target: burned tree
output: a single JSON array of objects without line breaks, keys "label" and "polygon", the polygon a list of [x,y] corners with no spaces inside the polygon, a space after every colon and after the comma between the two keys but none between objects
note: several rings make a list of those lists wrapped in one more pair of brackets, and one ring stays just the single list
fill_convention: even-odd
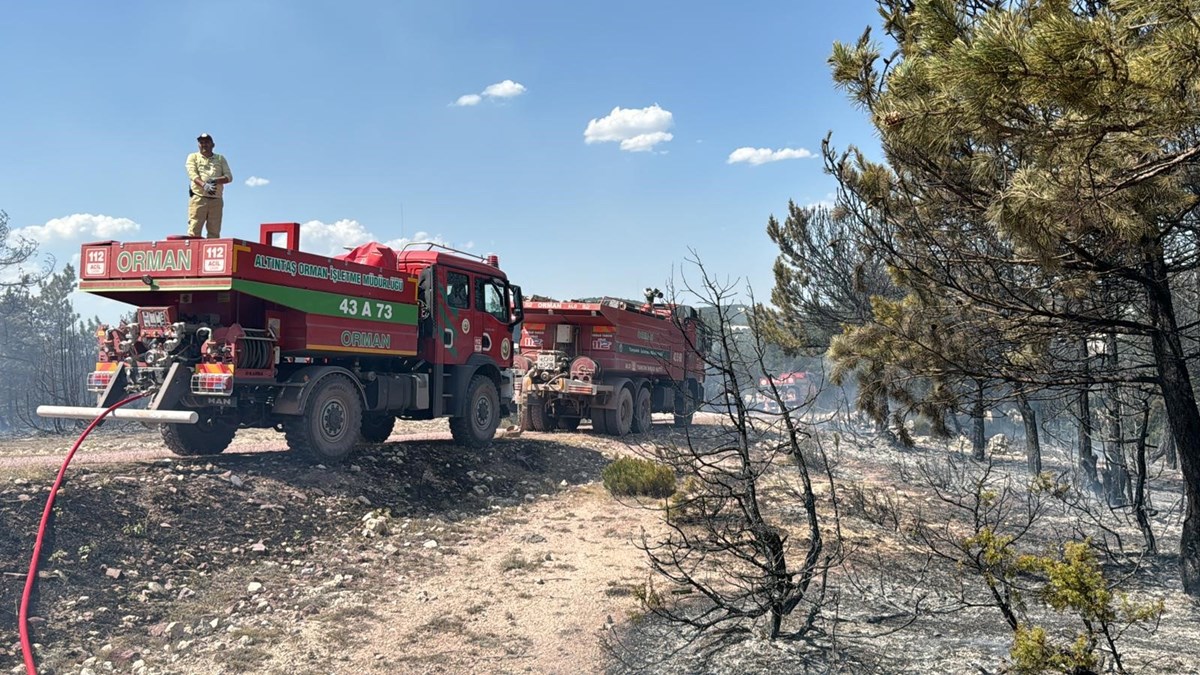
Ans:
[{"label": "burned tree", "polygon": [[[35,324],[49,322],[70,312],[70,307],[64,308],[65,297],[55,297],[53,302],[39,303],[38,284],[49,277],[53,264],[53,258],[37,259],[37,242],[16,235],[10,230],[8,214],[0,210],[0,360],[7,365],[0,373],[0,431],[29,427],[32,422],[37,392],[50,381],[48,376],[55,364],[44,354],[48,336]],[[47,282],[42,290],[49,286],[52,296],[59,286]]]},{"label": "burned tree", "polygon": [[[826,465],[819,442],[800,421],[801,407],[785,399],[768,376],[767,388],[780,406],[777,414],[752,413],[740,394],[753,383],[742,382],[743,374],[754,367],[762,374],[766,344],[761,337],[760,314],[752,312],[750,345],[735,339],[730,327],[732,286],[716,282],[696,260],[700,280],[693,285],[683,280],[683,292],[713,306],[708,332],[712,347],[705,355],[710,377],[720,378],[725,393],[706,405],[724,418],[718,432],[706,433],[712,426],[689,429],[687,444],[659,449],[659,457],[683,475],[683,488],[670,499],[666,520],[670,530],[662,537],[644,537],[641,545],[655,571],[670,582],[694,592],[700,599],[673,605],[648,606],[658,616],[691,629],[693,638],[721,642],[746,634],[761,619],[771,639],[802,635],[814,625],[823,603],[827,570],[840,553],[839,541],[826,530],[811,468]],[[781,501],[800,506],[803,516],[797,522],[780,509]],[[801,618],[792,626],[788,619],[802,609]]]}]

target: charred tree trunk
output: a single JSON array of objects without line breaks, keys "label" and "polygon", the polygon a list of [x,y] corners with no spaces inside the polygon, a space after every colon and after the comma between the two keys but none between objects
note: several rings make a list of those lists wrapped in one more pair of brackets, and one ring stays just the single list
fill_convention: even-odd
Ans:
[{"label": "charred tree trunk", "polygon": [[985,459],[985,429],[983,391],[983,387],[981,383],[977,382],[977,387],[975,400],[972,409],[972,433],[971,437],[972,443],[973,458],[981,461]]},{"label": "charred tree trunk", "polygon": [[1142,420],[1136,445],[1135,466],[1136,473],[1133,483],[1133,504],[1136,520],[1144,540],[1144,551],[1148,554],[1153,555],[1157,554],[1156,538],[1153,532],[1149,518],[1146,489],[1147,473],[1147,440],[1149,429],[1150,404],[1147,399],[1143,404]]},{"label": "charred tree trunk", "polygon": [[[1099,493],[1099,486],[1096,474],[1096,458],[1092,448],[1091,431],[1091,417],[1090,394],[1088,387],[1084,385],[1080,392],[1078,402],[1078,470],[1087,489]],[[1080,340],[1080,354],[1082,362],[1083,379],[1085,383],[1090,375],[1088,365],[1089,351],[1086,337]]]},{"label": "charred tree trunk", "polygon": [[[1115,507],[1125,506],[1127,502],[1127,491],[1129,487],[1129,477],[1123,452],[1121,387],[1115,380],[1107,386],[1108,395],[1104,406],[1105,432],[1104,448],[1105,466],[1102,475],[1103,486],[1109,505]],[[1110,332],[1106,335],[1105,346],[1105,356],[1109,369],[1115,372],[1119,364],[1118,344],[1115,332]]]},{"label": "charred tree trunk", "polygon": [[957,409],[950,411],[949,416],[957,435],[962,436],[964,432],[959,416]]},{"label": "charred tree trunk", "polygon": [[1180,548],[1181,579],[1185,592],[1194,597],[1200,597],[1200,414],[1190,380],[1161,251],[1146,260],[1146,283],[1149,318],[1155,329],[1150,335],[1168,422],[1175,440],[1184,481],[1185,501]]},{"label": "charred tree trunk", "polygon": [[1168,425],[1163,431],[1161,444],[1162,453],[1169,467],[1173,470],[1178,470],[1178,454],[1174,437]]},{"label": "charred tree trunk", "polygon": [[770,639],[775,639],[780,636],[783,618],[791,611],[785,608],[785,603],[789,598],[792,590],[786,562],[783,539],[776,530],[771,529],[759,532],[758,537],[762,547],[764,556],[770,569],[771,581],[775,586],[770,594],[772,599],[770,606]]},{"label": "charred tree trunk", "polygon": [[901,444],[901,438],[893,431],[892,424],[892,413],[890,403],[886,392],[880,392],[877,407],[880,416],[876,423],[885,439],[892,444]]},{"label": "charred tree trunk", "polygon": [[1025,435],[1027,468],[1033,476],[1041,473],[1042,467],[1039,432],[1038,430],[1036,412],[1030,403],[1027,396],[1023,390],[1018,390],[1017,399],[1019,410],[1022,416]]}]

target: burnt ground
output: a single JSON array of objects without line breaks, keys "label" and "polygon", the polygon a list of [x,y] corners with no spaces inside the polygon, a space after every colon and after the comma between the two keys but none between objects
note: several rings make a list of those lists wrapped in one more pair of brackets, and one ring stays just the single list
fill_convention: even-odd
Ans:
[{"label": "burnt ground", "polygon": [[[685,638],[678,628],[654,620],[626,623],[609,638],[617,648],[609,672],[670,674],[735,673],[1015,673],[1010,655],[1013,634],[980,578],[955,562],[940,559],[915,535],[918,520],[963,538],[970,517],[936,498],[919,467],[959,467],[965,476],[978,477],[990,463],[992,486],[1009,485],[1021,494],[1030,481],[1020,446],[1009,443],[990,448],[989,463],[970,461],[967,439],[950,442],[919,439],[917,448],[900,449],[871,434],[846,433],[842,428],[839,445],[828,444],[828,466],[838,485],[838,526],[844,553],[831,571],[819,618],[807,635],[791,640],[767,640],[761,626],[727,647]],[[1177,565],[1183,489],[1178,473],[1159,465],[1151,468],[1152,518],[1159,554],[1143,555],[1141,536],[1128,509],[1110,509],[1072,489],[1061,499],[1046,496],[1044,512],[1014,546],[1019,553],[1050,555],[1061,553],[1061,543],[1091,537],[1116,605],[1163,603],[1159,619],[1135,625],[1114,621],[1121,666],[1102,648],[1098,672],[1200,674],[1200,603],[1184,594]],[[1014,599],[1023,620],[1043,627],[1058,645],[1068,644],[1085,631],[1077,613],[1056,611],[1039,600],[1034,576],[1018,580],[1022,596]],[[788,513],[785,506],[768,517],[786,526],[796,540],[788,554],[794,566],[804,551],[802,513]],[[1044,449],[1043,469],[1062,483],[1071,481],[1072,459],[1057,449]],[[768,481],[761,498],[774,510],[795,501],[786,488]],[[1017,534],[1027,502],[1017,499],[1007,507],[1012,527],[998,529],[1001,535]],[[826,526],[832,528],[828,491],[818,484]]]},{"label": "burnt ground", "polygon": [[[790,672],[955,673],[1003,672],[1012,635],[977,580],[952,563],[936,560],[912,535],[916,519],[952,522],[954,515],[919,481],[917,467],[964,460],[963,447],[928,441],[911,451],[894,448],[869,435],[841,431],[829,450],[829,468],[837,480],[844,558],[830,574],[829,591],[818,627],[802,640],[768,641],[757,630],[732,647],[711,654],[686,645],[678,630],[654,619],[637,599],[649,577],[643,554],[633,544],[643,530],[655,534],[656,506],[614,502],[598,486],[600,470],[615,456],[682,439],[670,426],[657,425],[641,447],[587,433],[528,434],[498,440],[481,453],[456,447],[439,424],[416,425],[334,467],[309,466],[285,452],[280,436],[268,431],[242,432],[228,453],[210,458],[175,458],[160,450],[156,434],[135,427],[102,430],[81,449],[58,500],[31,612],[31,629],[45,673],[597,672],[726,673]],[[1053,543],[1089,531],[1113,554],[1103,560],[1106,574],[1136,601],[1163,600],[1166,612],[1153,630],[1131,629],[1119,638],[1128,673],[1200,673],[1200,609],[1181,592],[1176,559],[1181,491],[1178,473],[1156,465],[1152,475],[1160,555],[1138,558],[1138,535],[1127,512],[1049,508],[1041,534],[1022,543],[1030,553],[1047,550]],[[21,673],[16,611],[37,523],[60,458],[72,438],[46,437],[0,442],[0,669]],[[775,519],[802,545],[802,520],[783,465],[762,491]],[[1075,618],[1046,609],[1029,597],[1029,616],[1065,636],[1078,628]],[[997,474],[1027,481],[1018,450],[997,446],[991,456]],[[1046,469],[1066,476],[1069,457],[1047,450]],[[832,504],[820,486],[823,509]]]},{"label": "burnt ground", "polygon": [[[390,443],[369,447],[338,467],[311,466],[284,452],[236,451],[208,458],[166,458],[114,464],[72,466],[58,496],[30,612],[33,640],[43,646],[40,663],[60,669],[105,650],[118,667],[136,662],[144,654],[136,640],[172,617],[173,603],[214,591],[211,581],[236,568],[293,565],[320,573],[331,549],[344,545],[348,535],[361,529],[364,514],[381,509],[391,517],[442,530],[500,508],[596,479],[607,460],[598,452],[535,439],[520,439],[471,453],[446,440]],[[0,663],[20,663],[16,616],[33,541],[57,463],[51,466],[19,466],[0,482],[0,567]],[[154,432],[99,434],[80,453],[156,444]],[[7,446],[26,454],[58,454],[69,439],[25,439]]]}]

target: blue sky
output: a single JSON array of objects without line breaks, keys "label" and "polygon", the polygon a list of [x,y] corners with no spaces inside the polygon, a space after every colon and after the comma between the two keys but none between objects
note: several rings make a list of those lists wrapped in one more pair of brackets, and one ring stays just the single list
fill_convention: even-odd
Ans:
[{"label": "blue sky", "polygon": [[[838,147],[876,145],[867,117],[833,87],[826,62],[834,40],[852,41],[878,17],[870,0],[724,3],[666,2],[327,2],[13,2],[1,18],[0,203],[16,233],[37,239],[61,264],[77,260],[79,243],[100,239],[151,240],[186,230],[185,159],[200,132],[212,133],[236,180],[227,187],[223,235],[256,240],[259,222],[302,222],[302,249],[329,254],[368,240],[396,242],[430,237],[477,254],[496,253],[512,279],[529,292],[565,299],[599,295],[630,297],[677,274],[691,247],[719,279],[743,278],[766,300],[776,250],[764,233],[767,217],[784,213],[788,199],[804,204],[830,201],[834,186],[816,155],[827,131]],[[121,306],[92,301],[79,304],[81,312],[114,319]]]}]

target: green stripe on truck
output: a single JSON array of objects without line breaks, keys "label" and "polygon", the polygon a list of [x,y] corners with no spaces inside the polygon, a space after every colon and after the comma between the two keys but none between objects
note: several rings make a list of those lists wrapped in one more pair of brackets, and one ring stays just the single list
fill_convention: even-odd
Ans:
[{"label": "green stripe on truck", "polygon": [[417,325],[417,306],[412,304],[373,299],[355,295],[324,292],[244,280],[234,280],[232,289],[304,312],[362,320],[384,322],[407,325]]}]

